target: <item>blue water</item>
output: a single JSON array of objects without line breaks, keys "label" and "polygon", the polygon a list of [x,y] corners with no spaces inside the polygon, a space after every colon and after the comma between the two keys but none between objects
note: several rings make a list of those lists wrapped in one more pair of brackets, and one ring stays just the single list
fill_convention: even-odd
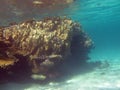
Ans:
[{"label": "blue water", "polygon": [[119,42],[120,36],[120,1],[118,0],[76,0],[76,2],[69,8],[71,8],[72,6],[73,10],[70,9],[71,11],[69,15],[71,18],[75,20],[80,22],[82,25],[84,30],[90,35],[94,42],[95,48],[90,55],[92,60],[96,60],[107,59],[107,60],[116,58],[120,58],[120,40]]},{"label": "blue water", "polygon": [[[120,45],[120,0],[76,0],[75,2],[61,12],[55,12],[54,15],[65,15],[72,18],[74,21],[78,21],[82,26],[82,27],[88,34],[92,39],[94,42],[95,47],[91,52],[89,55],[91,59],[90,60],[91,62],[96,61],[108,60],[106,61],[110,62],[110,66],[111,67],[100,70],[98,69],[89,73],[89,72],[83,75],[78,75],[67,81],[61,84],[57,83],[52,83],[52,82],[47,85],[43,86],[38,84],[31,84],[33,85],[23,84],[25,85],[12,83],[5,85],[1,86],[0,89],[5,90],[120,90]],[[37,14],[38,16],[33,17],[35,18],[39,17],[39,14]],[[101,72],[106,74],[102,75],[100,74]],[[47,16],[49,14],[42,14]]]}]

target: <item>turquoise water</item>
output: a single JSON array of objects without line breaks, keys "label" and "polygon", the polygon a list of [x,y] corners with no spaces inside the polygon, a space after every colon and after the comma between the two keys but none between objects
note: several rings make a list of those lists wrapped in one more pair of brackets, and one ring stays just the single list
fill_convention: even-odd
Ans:
[{"label": "turquoise water", "polygon": [[93,50],[91,54],[91,58],[95,60],[107,59],[107,60],[111,59],[120,58],[120,54],[119,56],[120,50],[120,40],[119,42],[120,34],[120,1],[118,0],[85,0],[79,0],[73,5],[74,7],[72,8],[74,8],[70,15],[74,20],[79,21],[82,25],[85,31],[87,31],[90,36],[91,36],[93,40],[95,45],[95,49]]},{"label": "turquoise water", "polygon": [[[0,85],[0,90],[120,90],[120,0],[77,0],[67,8],[63,10],[65,11],[63,12],[55,12],[54,15],[66,15],[70,17],[74,20],[80,22],[83,28],[89,35],[93,40],[94,42],[95,47],[91,52],[89,55],[91,59],[88,61],[92,62],[101,61],[106,61],[109,63],[109,67],[101,68],[103,69],[97,68],[96,67],[93,71],[85,73],[86,74],[81,74],[74,76],[71,78],[63,82],[51,82],[48,84],[43,86],[43,85],[32,83],[34,84],[25,84],[13,83],[9,83],[5,85]],[[35,16],[36,19],[39,16]],[[46,16],[49,14],[45,14]]]}]

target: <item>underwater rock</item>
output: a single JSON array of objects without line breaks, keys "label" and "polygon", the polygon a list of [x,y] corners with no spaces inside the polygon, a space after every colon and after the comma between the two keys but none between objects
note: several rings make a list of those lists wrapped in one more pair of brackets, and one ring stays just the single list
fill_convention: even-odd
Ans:
[{"label": "underwater rock", "polygon": [[[27,21],[17,24],[13,24],[9,26],[5,26],[0,28],[0,69],[2,69],[13,72],[19,71],[20,70],[22,72],[21,68],[23,68],[23,66],[29,70],[25,73],[29,72],[33,74],[43,74],[47,76],[49,72],[50,73],[56,71],[58,71],[58,68],[55,67],[62,67],[62,63],[66,62],[66,59],[70,56],[78,54],[78,55],[83,53],[83,56],[80,57],[86,57],[93,44],[92,40],[89,37],[81,28],[81,26],[77,23],[68,18],[64,17],[47,17],[42,20],[38,21],[32,20]],[[69,59],[67,62],[71,62]],[[24,69],[23,72],[25,72]]]},{"label": "underwater rock", "polygon": [[46,78],[46,76],[44,75],[33,74],[32,76],[31,74],[31,78],[35,80],[45,80]]}]

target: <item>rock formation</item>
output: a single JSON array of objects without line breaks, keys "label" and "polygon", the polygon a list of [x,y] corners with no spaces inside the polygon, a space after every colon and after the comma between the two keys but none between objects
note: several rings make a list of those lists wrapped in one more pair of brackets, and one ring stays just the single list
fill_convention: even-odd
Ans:
[{"label": "rock formation", "polygon": [[[88,53],[90,50],[92,46],[92,41],[88,36],[81,28],[80,24],[77,23],[68,18],[64,17],[48,17],[41,20],[39,21],[31,20],[16,24],[16,23],[6,26],[0,28],[0,73],[1,75],[7,73],[5,74],[20,72],[21,75],[25,74],[24,72],[30,73],[31,75],[36,74],[32,76],[42,77],[40,76],[35,75],[37,74],[44,75],[44,77],[55,77],[50,74],[57,70],[56,66],[57,67],[61,67],[63,62],[70,62],[70,61],[66,59],[71,56],[79,55],[84,58],[85,57],[86,58]],[[80,55],[84,54],[83,56]]]}]

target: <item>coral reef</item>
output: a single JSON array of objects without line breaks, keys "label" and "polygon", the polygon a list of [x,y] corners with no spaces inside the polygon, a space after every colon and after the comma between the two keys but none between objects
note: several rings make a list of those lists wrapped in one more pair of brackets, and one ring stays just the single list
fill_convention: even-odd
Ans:
[{"label": "coral reef", "polygon": [[[7,72],[18,72],[20,71],[23,75],[23,72],[29,72],[34,75],[31,76],[37,78],[35,77],[41,78],[42,75],[46,78],[49,78],[49,76],[55,77],[50,73],[56,73],[53,71],[59,71],[58,68],[61,67],[64,62],[72,62],[69,60],[67,60],[68,57],[77,55],[82,57],[85,58],[87,57],[87,54],[91,48],[93,43],[91,39],[88,36],[81,28],[80,24],[77,23],[68,18],[64,17],[47,17],[42,20],[38,21],[32,20],[27,21],[17,24],[13,24],[9,26],[5,26],[0,28],[0,70],[7,70]],[[40,74],[40,76],[36,75],[36,74]],[[29,71],[24,71],[27,70]]]}]

